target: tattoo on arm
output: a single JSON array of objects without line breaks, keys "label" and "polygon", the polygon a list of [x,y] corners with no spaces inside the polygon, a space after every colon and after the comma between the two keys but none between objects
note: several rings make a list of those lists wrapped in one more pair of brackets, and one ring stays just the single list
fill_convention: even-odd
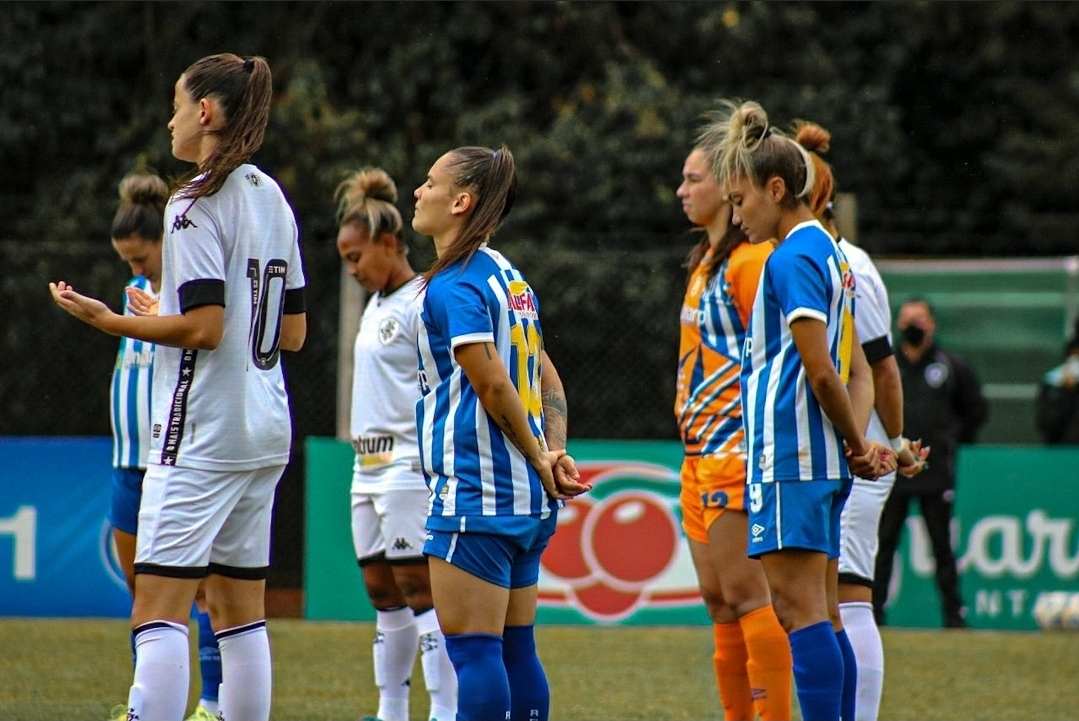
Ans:
[{"label": "tattoo on arm", "polygon": [[566,445],[568,408],[564,396],[555,389],[547,389],[542,392],[542,402],[544,414],[545,427],[544,431],[547,438],[548,446],[553,449],[564,449]]},{"label": "tattoo on arm", "polygon": [[538,441],[535,447],[530,449],[526,445],[525,440],[520,438],[514,431],[511,421],[506,415],[502,415],[498,420],[498,424],[512,444],[531,462],[537,455],[539,448]]}]

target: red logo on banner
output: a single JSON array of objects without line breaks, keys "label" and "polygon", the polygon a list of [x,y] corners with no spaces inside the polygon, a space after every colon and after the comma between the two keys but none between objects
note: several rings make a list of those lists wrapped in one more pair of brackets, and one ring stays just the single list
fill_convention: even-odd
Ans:
[{"label": "red logo on banner", "polygon": [[624,619],[643,606],[695,605],[701,603],[694,577],[670,578],[684,545],[677,510],[679,488],[677,474],[667,467],[643,463],[613,462],[583,462],[578,465],[583,479],[595,485],[591,493],[571,501],[559,511],[558,528],[542,558],[541,566],[549,581],[541,577],[539,598],[547,606],[568,605],[595,620],[607,621]]}]

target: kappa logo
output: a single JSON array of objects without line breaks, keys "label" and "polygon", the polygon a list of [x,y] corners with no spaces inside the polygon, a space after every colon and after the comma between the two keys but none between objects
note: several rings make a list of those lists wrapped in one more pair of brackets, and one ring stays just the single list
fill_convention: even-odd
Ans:
[{"label": "kappa logo", "polygon": [[413,548],[409,542],[403,537],[398,537],[393,544],[392,548],[399,551],[408,550]]},{"label": "kappa logo", "polygon": [[192,227],[197,228],[198,226],[187,218],[185,214],[180,214],[174,218],[172,225],[172,232],[177,232],[181,230],[185,230]]},{"label": "kappa logo", "polygon": [[433,633],[424,633],[419,638],[420,651],[422,655],[433,651],[437,651],[440,648],[437,636]]},{"label": "kappa logo", "polygon": [[262,181],[261,177],[257,174],[253,173],[248,173],[245,177],[253,186],[258,187],[262,187]]},{"label": "kappa logo", "polygon": [[766,530],[764,526],[754,523],[751,529],[754,542],[759,542],[763,540],[762,535],[765,530]]}]

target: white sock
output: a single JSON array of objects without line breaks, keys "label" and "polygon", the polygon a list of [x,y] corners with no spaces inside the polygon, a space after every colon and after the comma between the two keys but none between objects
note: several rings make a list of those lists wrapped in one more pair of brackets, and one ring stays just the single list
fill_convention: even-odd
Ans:
[{"label": "white sock", "polygon": [[272,683],[271,656],[265,621],[261,620],[242,626],[216,632],[221,656],[223,680],[219,688],[219,711],[222,718],[231,721],[268,721],[270,715]]},{"label": "white sock", "polygon": [[211,700],[203,698],[199,698],[198,705],[203,707],[209,712],[216,715],[219,710],[219,702],[216,700]]},{"label": "white sock", "polygon": [[425,684],[431,700],[429,718],[439,721],[452,721],[456,719],[457,703],[457,682],[456,675],[446,651],[444,637],[439,626],[434,608],[415,616],[419,637],[421,660]]},{"label": "white sock", "polygon": [[182,721],[187,703],[189,680],[189,668],[188,629],[186,625],[163,621],[152,621],[137,627],[135,636],[136,658],[134,677],[128,700],[129,714],[133,711],[135,719],[156,719],[160,721]]},{"label": "white sock", "polygon": [[872,604],[868,602],[851,602],[839,604],[839,608],[842,622],[854,651],[857,662],[857,680],[855,721],[877,721],[882,693],[884,673],[884,659],[882,643],[879,631],[874,619]]},{"label": "white sock", "polygon": [[406,607],[397,610],[376,612],[376,633],[373,645],[374,675],[379,691],[379,704],[376,716],[383,721],[408,721],[410,682],[418,647],[417,627],[411,609]]}]

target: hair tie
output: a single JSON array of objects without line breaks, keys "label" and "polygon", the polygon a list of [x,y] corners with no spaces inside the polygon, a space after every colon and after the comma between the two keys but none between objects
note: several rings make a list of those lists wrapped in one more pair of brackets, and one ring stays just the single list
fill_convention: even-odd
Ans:
[{"label": "hair tie", "polygon": [[249,73],[253,71],[254,67],[254,59],[250,58],[244,59],[243,67],[245,71]]},{"label": "hair tie", "polygon": [[815,185],[815,167],[811,159],[808,151],[797,141],[791,140],[796,146],[803,158],[805,164],[806,172],[805,184],[802,190],[795,196],[798,198],[803,198],[810,195]]}]

